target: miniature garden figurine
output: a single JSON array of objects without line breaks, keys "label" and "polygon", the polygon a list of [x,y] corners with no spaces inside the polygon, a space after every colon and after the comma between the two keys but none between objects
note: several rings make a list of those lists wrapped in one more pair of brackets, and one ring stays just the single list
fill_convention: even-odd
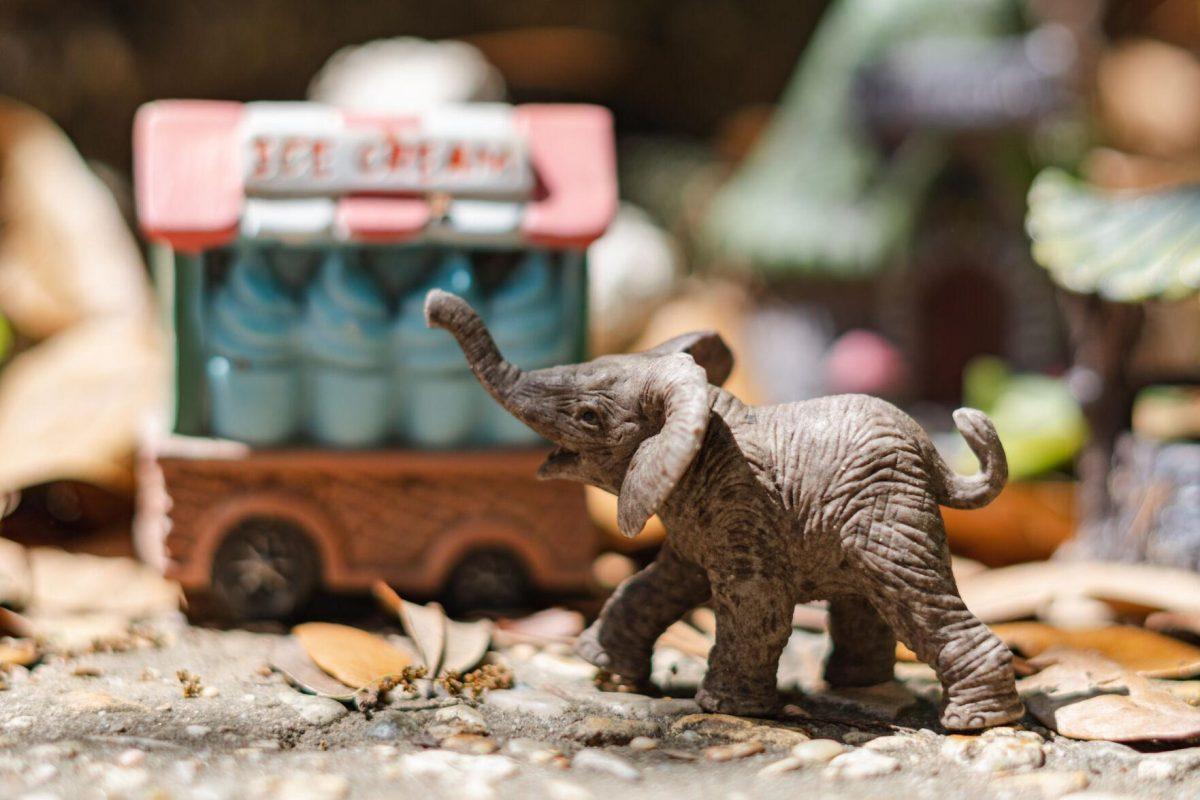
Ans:
[{"label": "miniature garden figurine", "polygon": [[646,352],[602,357],[589,362],[525,371],[504,359],[482,320],[465,300],[436,289],[425,300],[427,322],[454,334],[478,380],[505,409],[557,446],[539,469],[539,478],[580,481],[617,494],[619,527],[626,536],[636,536],[652,514],[658,513],[669,533],[655,562],[621,584],[577,646],[581,656],[636,686],[649,683],[652,648],[660,633],[690,609],[711,599],[717,615],[716,642],[696,701],[705,711],[766,716],[778,709],[776,667],[791,631],[795,603],[828,598],[833,649],[824,674],[833,686],[864,686],[892,680],[897,637],[936,670],[945,692],[941,721],[950,730],[976,729],[1011,722],[1024,714],[1015,689],[1011,652],[965,607],[955,585],[939,505],[975,509],[996,498],[1007,478],[1006,458],[991,421],[980,411],[960,408],[953,418],[983,467],[976,476],[962,477],[949,468],[914,420],[883,400],[863,395],[843,395],[769,407],[749,407],[720,387],[732,369],[733,355],[715,332],[687,333]]}]

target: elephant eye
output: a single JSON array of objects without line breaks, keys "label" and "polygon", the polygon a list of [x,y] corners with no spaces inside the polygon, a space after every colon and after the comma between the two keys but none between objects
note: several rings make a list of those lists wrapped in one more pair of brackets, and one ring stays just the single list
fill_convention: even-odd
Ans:
[{"label": "elephant eye", "polygon": [[600,421],[599,415],[594,411],[590,409],[584,409],[577,415],[577,419],[585,425],[593,426],[597,426]]}]

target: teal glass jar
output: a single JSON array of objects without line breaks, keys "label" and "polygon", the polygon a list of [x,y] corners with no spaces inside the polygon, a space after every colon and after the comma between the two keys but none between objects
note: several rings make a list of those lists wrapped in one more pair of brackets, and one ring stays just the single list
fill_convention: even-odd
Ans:
[{"label": "teal glass jar", "polygon": [[438,288],[453,292],[478,308],[481,299],[469,257],[464,252],[452,251],[446,254],[429,279],[405,296],[392,328],[394,421],[394,430],[402,440],[414,446],[435,449],[476,444],[475,434],[485,399],[484,391],[470,371],[457,344],[448,332],[427,327],[424,318],[424,301],[428,290]]},{"label": "teal glass jar", "polygon": [[382,445],[389,434],[390,376],[388,352],[389,315],[383,295],[368,273],[346,251],[335,249],[326,254],[306,294],[306,310],[299,337],[305,358],[306,424],[309,435],[320,444],[341,448],[362,448]]},{"label": "teal glass jar", "polygon": [[262,253],[246,248],[237,250],[225,282],[214,294],[209,305],[206,342],[209,355],[206,362],[211,430],[217,436],[262,446],[281,444],[297,434],[301,415],[300,382],[294,337],[300,309],[274,275]]},{"label": "teal glass jar", "polygon": [[[569,342],[564,323],[562,297],[551,258],[542,251],[532,251],[526,254],[486,304],[484,314],[497,345],[506,358],[523,369],[531,370],[560,364],[569,359]],[[540,437],[496,403],[488,403],[483,414],[484,435],[489,442],[505,445],[531,445],[541,441]]]}]

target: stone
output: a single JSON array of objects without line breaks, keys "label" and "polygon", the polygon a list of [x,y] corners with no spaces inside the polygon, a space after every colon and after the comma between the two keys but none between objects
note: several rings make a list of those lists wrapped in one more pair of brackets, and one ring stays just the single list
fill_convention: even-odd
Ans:
[{"label": "stone", "polygon": [[626,781],[635,781],[640,779],[640,772],[630,761],[618,755],[596,748],[584,748],[575,755],[571,762],[573,768],[602,772]]},{"label": "stone", "polygon": [[343,775],[327,773],[303,773],[299,774],[260,777],[250,783],[250,796],[254,798],[286,800],[343,800],[350,795],[350,785],[348,779]]},{"label": "stone", "polygon": [[1039,770],[999,778],[995,784],[1001,794],[1023,797],[1030,796],[1040,797],[1046,800],[1056,800],[1070,793],[1085,789],[1089,783],[1088,775],[1081,771],[1061,771]]},{"label": "stone", "polygon": [[186,726],[185,731],[186,735],[192,738],[201,738],[208,735],[212,729],[208,726],[197,724]]},{"label": "stone", "polygon": [[473,733],[455,733],[440,741],[440,746],[454,752],[478,755],[485,755],[495,752],[498,748],[495,742],[487,736]]},{"label": "stone", "polygon": [[817,739],[796,744],[791,750],[791,757],[795,758],[803,765],[813,765],[827,763],[836,757],[846,752],[848,748],[844,745],[834,740],[826,739]]},{"label": "stone", "polygon": [[543,719],[553,719],[561,716],[567,712],[569,708],[567,701],[550,693],[537,690],[518,688],[519,689],[494,690],[487,692],[484,697],[484,702],[491,707],[501,710]]},{"label": "stone", "polygon": [[727,742],[759,741],[769,748],[789,748],[801,742],[809,740],[808,735],[800,731],[780,725],[723,714],[690,714],[676,720],[670,727],[670,732],[674,735],[692,734],[700,738],[721,740]]},{"label": "stone", "polygon": [[372,739],[380,741],[390,741],[414,734],[420,728],[417,720],[410,712],[394,711],[388,711],[376,716],[375,720],[367,731],[367,736]]},{"label": "stone", "polygon": [[115,767],[104,770],[101,776],[100,785],[103,792],[110,797],[125,797],[137,793],[149,783],[150,777],[149,772],[142,768],[134,768]]},{"label": "stone", "polygon": [[402,773],[415,777],[433,779],[454,790],[460,796],[487,796],[493,784],[515,773],[518,765],[511,759],[502,755],[477,755],[457,753],[445,749],[423,751],[402,756],[400,762]]},{"label": "stone", "polygon": [[140,766],[146,760],[146,751],[135,748],[130,748],[119,754],[116,760],[119,765],[126,767]]},{"label": "stone", "polygon": [[60,701],[69,711],[79,713],[93,713],[101,711],[112,713],[125,712],[144,712],[148,711],[147,707],[139,703],[116,697],[108,693],[100,691],[79,690],[65,693],[59,697]]},{"label": "stone", "polygon": [[518,738],[507,741],[502,748],[505,754],[521,758],[527,758],[536,753],[549,753],[557,755],[560,751],[552,744],[546,741],[528,738]]},{"label": "stone", "polygon": [[860,749],[841,754],[831,760],[825,770],[825,776],[830,778],[861,779],[880,777],[898,771],[901,765],[895,758],[868,750]]},{"label": "stone", "polygon": [[1007,735],[1002,733],[991,736],[974,736],[954,735],[947,737],[941,749],[942,755],[978,770],[995,772],[1025,770],[1040,767],[1045,763],[1045,755],[1041,739],[1035,733],[1029,736]]},{"label": "stone", "polygon": [[468,733],[486,733],[488,729],[484,717],[479,711],[464,704],[457,704],[438,709],[433,716],[435,723],[456,727],[459,732]]},{"label": "stone", "polygon": [[647,736],[636,736],[627,744],[631,749],[638,752],[644,752],[656,749],[659,745],[658,739]]},{"label": "stone", "polygon": [[913,749],[918,743],[916,737],[900,735],[895,735],[891,736],[884,736],[873,739],[863,745],[865,749],[871,750],[875,752],[886,753],[891,753],[900,752]]},{"label": "stone", "polygon": [[566,737],[589,746],[604,745],[623,745],[638,737],[656,737],[660,732],[659,726],[651,721],[594,716],[589,716],[570,725],[565,732]]},{"label": "stone", "polygon": [[1147,757],[1138,762],[1137,775],[1140,780],[1161,781],[1173,780],[1182,773],[1182,765],[1177,761],[1168,757]]},{"label": "stone", "polygon": [[577,784],[571,782],[560,780],[551,780],[546,785],[546,794],[553,800],[592,800],[593,795],[585,788]]},{"label": "stone", "polygon": [[308,724],[317,727],[324,727],[347,715],[348,711],[344,704],[332,699],[313,695],[303,694],[290,689],[284,689],[279,692],[277,696],[280,701],[294,710],[301,719]]},{"label": "stone", "polygon": [[746,741],[744,742],[735,742],[730,744],[710,746],[704,750],[704,756],[710,761],[723,762],[747,757],[761,753],[766,749],[760,741]]},{"label": "stone", "polygon": [[805,766],[805,762],[793,756],[788,757],[775,761],[759,770],[757,775],[763,777],[769,777],[800,769]]}]

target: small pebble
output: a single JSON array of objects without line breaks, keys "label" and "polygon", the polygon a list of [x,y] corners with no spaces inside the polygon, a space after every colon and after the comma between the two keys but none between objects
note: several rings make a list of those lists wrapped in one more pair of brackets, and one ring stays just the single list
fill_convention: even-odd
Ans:
[{"label": "small pebble", "polygon": [[4,729],[15,731],[22,731],[31,729],[35,723],[34,717],[26,715],[21,715],[11,719],[4,724]]},{"label": "small pebble", "polygon": [[760,776],[767,777],[797,770],[805,766],[805,762],[793,756],[792,756],[773,762],[762,768],[757,774]]},{"label": "small pebble", "polygon": [[900,764],[895,758],[868,750],[861,749],[841,754],[831,760],[825,771],[826,776],[850,779],[863,779],[883,776],[899,770]]},{"label": "small pebble", "polygon": [[440,741],[440,747],[456,752],[477,755],[485,755],[495,752],[498,748],[495,742],[487,736],[470,733],[456,733]]},{"label": "small pebble", "polygon": [[186,735],[192,738],[200,738],[206,736],[211,732],[211,728],[204,725],[194,724],[186,727],[185,730]]},{"label": "small pebble", "polygon": [[584,748],[575,755],[571,763],[574,768],[591,770],[603,772],[626,781],[637,781],[640,777],[640,773],[634,765],[625,758],[598,748]]},{"label": "small pebble", "polygon": [[635,751],[642,752],[653,750],[659,746],[658,740],[647,736],[638,736],[629,741],[628,746]]},{"label": "small pebble", "polygon": [[738,742],[725,745],[717,745],[706,748],[703,753],[708,760],[719,762],[723,762],[748,757],[763,752],[765,748],[762,742],[754,741]]},{"label": "small pebble", "polygon": [[146,760],[146,752],[136,748],[131,748],[125,750],[119,754],[116,760],[119,765],[127,767],[139,766]]},{"label": "small pebble", "polygon": [[561,780],[551,780],[546,784],[547,794],[553,800],[591,800],[593,796],[587,789],[577,784]]},{"label": "small pebble", "polygon": [[848,750],[846,746],[834,740],[826,739],[817,739],[796,744],[791,750],[792,757],[797,759],[804,765],[811,765],[827,763]]},{"label": "small pebble", "polygon": [[220,691],[217,687],[209,685],[205,687],[201,690],[200,695],[205,698],[214,698],[220,695]]},{"label": "small pebble", "polygon": [[1167,781],[1177,778],[1182,770],[1179,763],[1167,757],[1147,757],[1140,761],[1137,768],[1138,779],[1154,781]]}]

